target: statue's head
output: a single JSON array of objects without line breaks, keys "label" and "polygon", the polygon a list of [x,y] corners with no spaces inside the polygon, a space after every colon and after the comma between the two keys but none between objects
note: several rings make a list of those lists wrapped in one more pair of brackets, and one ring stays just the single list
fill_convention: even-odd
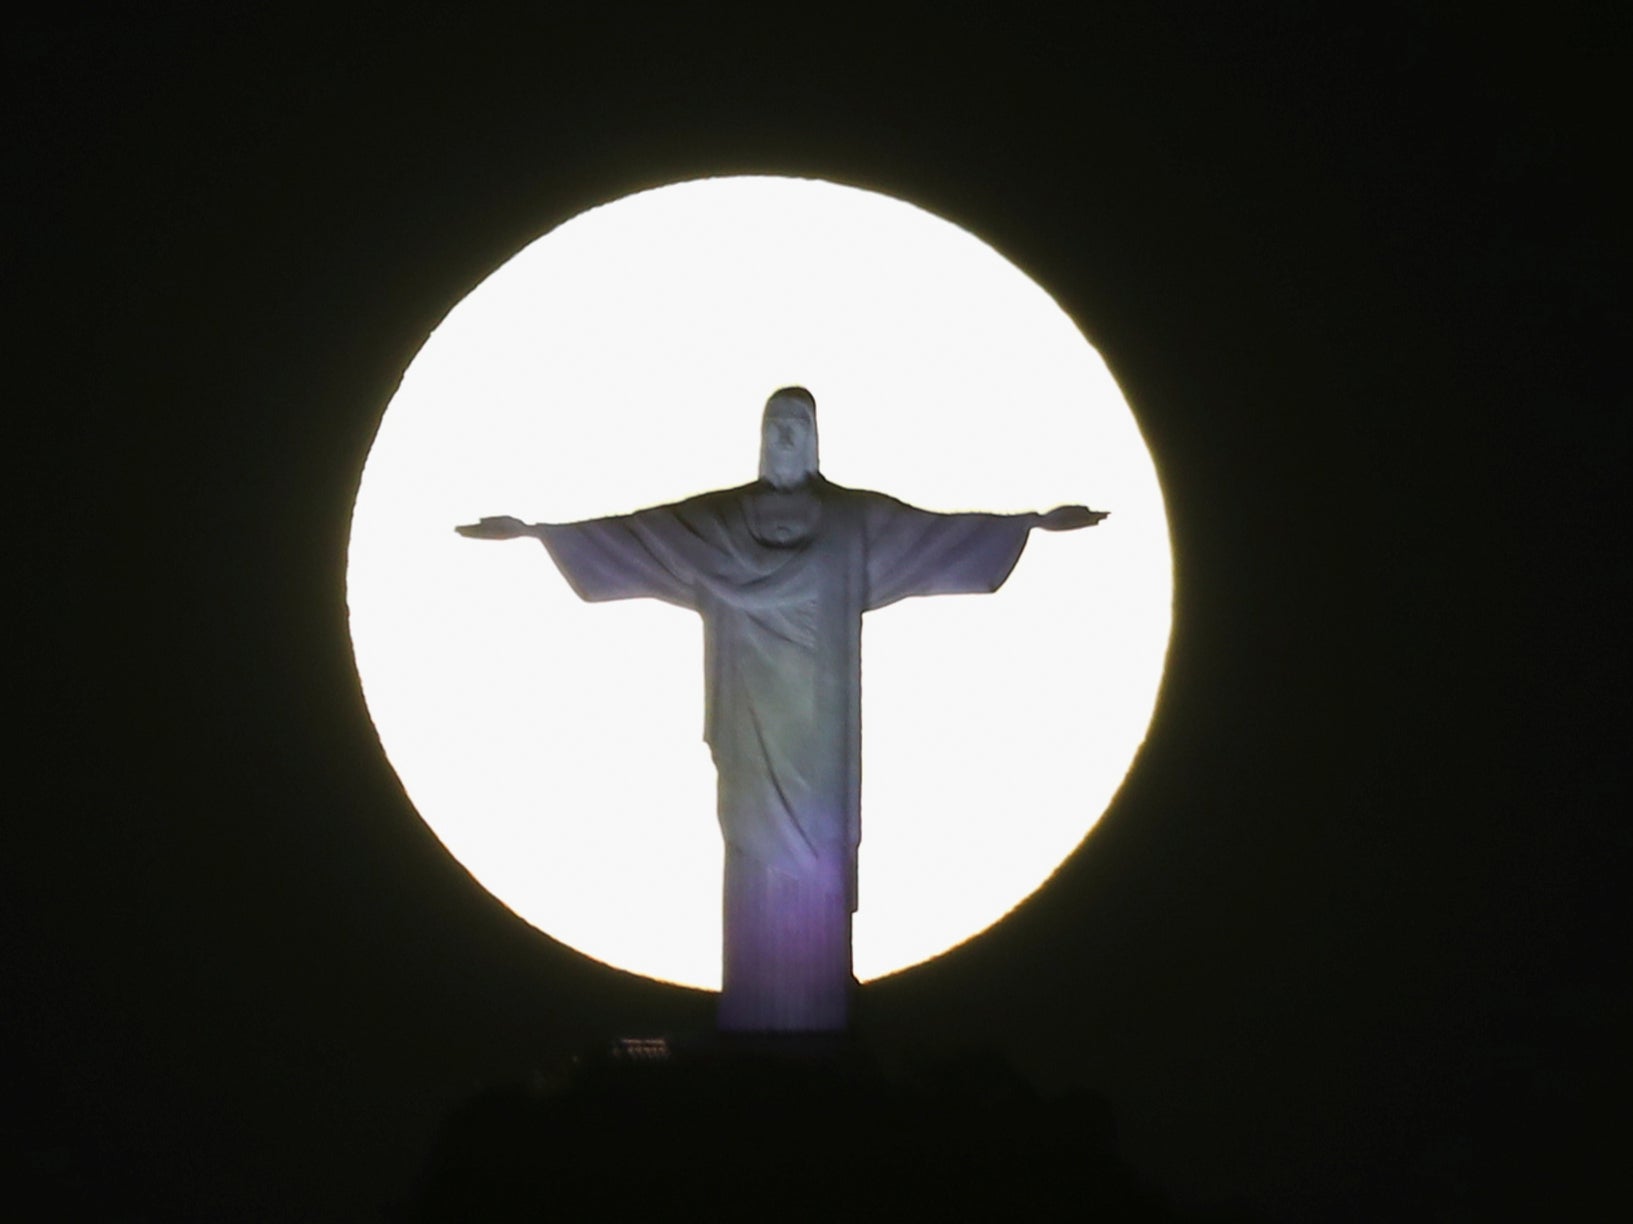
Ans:
[{"label": "statue's head", "polygon": [[760,477],[777,488],[794,488],[818,473],[818,454],[814,396],[803,387],[785,387],[773,393],[767,402],[763,418]]}]

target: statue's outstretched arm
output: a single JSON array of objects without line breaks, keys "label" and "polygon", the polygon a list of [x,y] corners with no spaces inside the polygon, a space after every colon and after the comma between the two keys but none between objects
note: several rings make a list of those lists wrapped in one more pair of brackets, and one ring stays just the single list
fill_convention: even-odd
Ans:
[{"label": "statue's outstretched arm", "polygon": [[528,523],[511,516],[492,516],[454,528],[462,537],[487,540],[536,539],[543,544],[555,564],[579,598],[594,602],[632,598],[655,598],[696,611],[696,568],[685,546],[695,538],[669,507],[656,507],[646,511],[567,523]]},{"label": "statue's outstretched arm", "polygon": [[1050,531],[1064,531],[1075,530],[1096,525],[1109,516],[1109,512],[1093,510],[1083,505],[1062,505],[1044,513],[1035,515],[1032,526]]},{"label": "statue's outstretched arm", "polygon": [[538,538],[541,525],[529,524],[511,516],[482,517],[478,523],[455,526],[456,533],[468,538],[501,540],[520,538]]}]

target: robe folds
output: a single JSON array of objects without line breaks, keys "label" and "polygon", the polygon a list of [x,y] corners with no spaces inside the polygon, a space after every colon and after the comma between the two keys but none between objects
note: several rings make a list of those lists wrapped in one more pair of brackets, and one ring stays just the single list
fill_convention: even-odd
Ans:
[{"label": "robe folds", "polygon": [[653,597],[698,612],[704,625],[705,735],[718,771],[718,816],[726,846],[725,947],[721,1027],[749,1031],[832,1031],[846,1027],[850,986],[850,915],[856,909],[861,783],[861,630],[863,613],[914,596],[995,591],[1007,578],[1024,547],[1034,516],[927,512],[882,494],[841,487],[816,477],[791,494],[777,495],[761,482],[624,515],[538,528],[540,537],[574,592],[587,601]]}]

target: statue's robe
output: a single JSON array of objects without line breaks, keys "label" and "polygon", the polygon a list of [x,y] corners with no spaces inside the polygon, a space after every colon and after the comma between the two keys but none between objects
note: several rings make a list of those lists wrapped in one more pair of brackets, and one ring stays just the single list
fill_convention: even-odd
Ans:
[{"label": "statue's robe", "polygon": [[705,736],[718,770],[718,814],[725,842],[723,983],[719,1027],[738,1032],[832,1032],[846,1028],[851,990],[851,917],[857,902],[857,856],[860,839],[861,615],[910,596],[994,591],[1005,581],[1024,547],[1033,516],[927,512],[878,493],[847,489],[816,478],[792,494],[774,495],[765,484],[743,486],[617,517],[539,528],[540,537],[575,592],[589,602],[648,596],[696,611],[702,617],[705,639]]}]

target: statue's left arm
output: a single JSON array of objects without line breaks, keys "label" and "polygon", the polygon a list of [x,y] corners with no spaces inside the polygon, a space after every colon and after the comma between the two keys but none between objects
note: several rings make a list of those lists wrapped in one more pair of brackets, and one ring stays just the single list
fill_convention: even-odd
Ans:
[{"label": "statue's left arm", "polygon": [[878,608],[912,596],[993,592],[1003,585],[1017,562],[1033,527],[1053,531],[1074,530],[1101,522],[1108,514],[1081,506],[1062,506],[1042,514],[942,513],[926,511],[881,495],[873,495],[866,509],[868,562],[867,608]]},{"label": "statue's left arm", "polygon": [[1068,531],[1096,525],[1108,517],[1110,512],[1093,510],[1086,506],[1073,504],[1059,506],[1045,513],[1032,515],[1036,527],[1049,531]]}]

